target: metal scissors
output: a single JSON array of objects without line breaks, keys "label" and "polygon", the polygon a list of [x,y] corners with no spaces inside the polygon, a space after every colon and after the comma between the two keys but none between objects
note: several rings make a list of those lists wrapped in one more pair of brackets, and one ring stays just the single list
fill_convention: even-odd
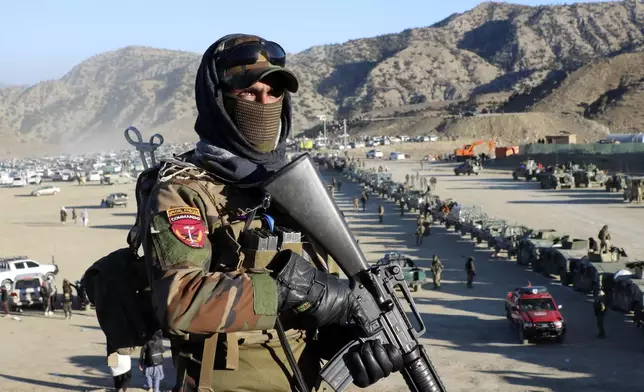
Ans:
[{"label": "metal scissors", "polygon": [[[130,126],[123,132],[128,143],[135,147],[137,151],[139,151],[143,166],[147,170],[149,167],[147,162],[146,153],[150,153],[150,159],[152,166],[156,166],[155,152],[164,142],[163,136],[157,133],[157,134],[152,135],[149,142],[144,142],[140,131],[135,126]],[[136,141],[129,135],[133,131]]]}]

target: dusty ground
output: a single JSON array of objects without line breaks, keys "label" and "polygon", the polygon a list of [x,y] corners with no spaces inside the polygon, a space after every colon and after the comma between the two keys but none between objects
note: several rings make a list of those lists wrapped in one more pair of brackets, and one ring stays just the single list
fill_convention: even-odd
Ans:
[{"label": "dusty ground", "polygon": [[[351,199],[359,190],[346,180],[343,192],[337,195],[337,202],[350,219],[350,224],[370,260],[376,260],[386,251],[403,251],[427,266],[433,253],[440,256],[445,266],[442,291],[423,290],[415,295],[428,330],[423,340],[434,363],[449,391],[604,391],[637,390],[644,372],[637,365],[644,354],[643,333],[626,322],[623,315],[611,312],[607,319],[608,340],[597,341],[591,304],[581,295],[503,260],[488,259],[489,252],[437,226],[421,248],[413,245],[414,216],[400,217],[394,205],[386,203],[385,225],[377,225],[376,199],[371,200],[367,213],[350,212]],[[4,215],[0,229],[0,247],[3,255],[25,254],[45,263],[54,255],[61,269],[57,282],[59,288],[64,277],[76,281],[93,261],[123,244],[135,210],[133,205],[119,209],[97,209],[100,199],[115,191],[133,192],[133,185],[112,187],[64,185],[60,195],[39,198],[21,197],[27,190],[0,189]],[[104,339],[93,314],[77,312],[72,320],[65,320],[58,310],[53,318],[44,318],[39,310],[18,315],[22,321],[0,318],[0,349],[5,357],[0,374],[0,391],[92,390],[108,387],[111,382],[105,362]],[[644,209],[601,200],[610,197],[602,193],[551,192],[533,189],[534,185],[512,182],[490,176],[456,178],[438,164],[435,172],[423,171],[439,177],[438,192],[442,197],[454,197],[463,202],[479,204],[489,213],[535,226],[556,228],[584,236],[596,235],[602,223],[610,224],[615,242],[641,256],[643,248],[636,248],[635,237],[641,238]],[[502,298],[506,292],[529,281],[535,284],[547,284],[561,305],[569,324],[569,337],[563,346],[552,344],[521,346],[504,318]],[[88,206],[90,218],[90,228],[58,223],[58,209],[62,206]],[[463,266],[468,255],[476,256],[478,280],[474,289],[465,289]],[[369,388],[374,391],[405,391],[404,383],[398,375]],[[388,165],[399,179],[419,164],[397,163]],[[165,386],[171,387],[173,377],[167,361]],[[140,386],[143,378],[135,371],[134,386]],[[574,217],[580,210],[593,218]]]}]

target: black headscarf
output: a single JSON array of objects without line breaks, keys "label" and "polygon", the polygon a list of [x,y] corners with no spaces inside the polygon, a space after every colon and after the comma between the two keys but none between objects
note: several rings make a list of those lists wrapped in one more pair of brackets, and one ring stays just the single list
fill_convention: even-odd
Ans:
[{"label": "black headscarf", "polygon": [[[244,34],[232,34],[223,37],[210,46],[205,52],[198,70],[195,85],[195,93],[198,115],[194,128],[201,140],[197,145],[197,157],[206,169],[226,183],[234,183],[240,185],[257,183],[265,179],[273,172],[277,171],[286,164],[285,153],[286,147],[285,142],[291,130],[291,97],[288,91],[284,91],[283,106],[281,117],[281,132],[277,146],[272,152],[261,152],[255,149],[241,134],[224,108],[222,86],[218,78],[214,55],[218,46],[225,41]],[[212,155],[213,145],[216,150],[225,149],[223,156],[218,150]]]}]

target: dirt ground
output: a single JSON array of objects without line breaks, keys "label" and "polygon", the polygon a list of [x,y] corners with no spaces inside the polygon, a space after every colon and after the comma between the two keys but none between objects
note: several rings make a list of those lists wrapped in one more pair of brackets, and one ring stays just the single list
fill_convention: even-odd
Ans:
[{"label": "dirt ground", "polygon": [[[350,224],[369,260],[375,261],[388,251],[405,252],[427,268],[433,254],[439,255],[445,266],[442,291],[436,292],[427,285],[415,297],[428,329],[422,340],[449,391],[606,391],[639,390],[644,372],[638,365],[644,355],[643,332],[633,327],[623,315],[611,312],[606,319],[608,339],[598,341],[591,303],[582,295],[504,260],[491,258],[489,252],[437,226],[421,247],[417,247],[413,236],[415,217],[410,214],[401,217],[393,204],[383,201],[386,212],[384,225],[377,224],[377,197],[371,200],[365,213],[351,211],[352,197],[359,192],[355,184],[345,180],[342,190],[336,197],[337,203],[349,218]],[[109,186],[64,184],[61,193],[52,197],[23,197],[30,189],[0,189],[4,215],[0,229],[1,256],[23,254],[42,262],[49,262],[54,254],[61,271],[56,281],[60,291],[63,278],[76,281],[92,262],[124,244],[127,231],[133,220],[135,208],[98,209],[99,201],[111,192],[123,191],[133,196],[134,185]],[[20,321],[0,317],[0,348],[4,358],[0,376],[0,391],[102,390],[112,384],[105,361],[104,337],[92,312],[77,312],[71,320],[65,320],[59,309],[53,318],[45,318],[39,309],[18,314]],[[536,189],[534,184],[515,183],[496,174],[473,177],[455,177],[442,165],[432,165],[432,171],[424,170],[422,175],[435,175],[438,179],[438,193],[443,197],[454,197],[464,204],[478,204],[489,213],[532,226],[557,228],[583,238],[596,234],[602,224],[609,224],[616,243],[641,258],[644,253],[635,240],[642,237],[644,229],[640,223],[644,208],[620,204],[618,196],[586,190],[553,192]],[[566,343],[522,346],[505,319],[502,299],[506,292],[528,282],[550,287],[568,322],[569,332]],[[58,212],[62,205],[89,208],[90,227],[60,223]],[[473,290],[465,287],[464,262],[468,255],[475,255],[478,276]],[[395,375],[371,387],[370,391],[407,391],[401,376]],[[418,168],[418,163],[387,163],[397,179]],[[174,379],[168,352],[164,385],[170,389]],[[134,371],[133,387],[140,387],[143,381],[140,372]]]}]

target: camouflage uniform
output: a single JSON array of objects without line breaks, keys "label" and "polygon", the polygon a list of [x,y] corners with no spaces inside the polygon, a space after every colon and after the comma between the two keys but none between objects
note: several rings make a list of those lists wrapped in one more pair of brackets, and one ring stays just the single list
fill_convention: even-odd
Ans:
[{"label": "camouflage uniform", "polygon": [[604,225],[598,234],[598,237],[600,241],[600,252],[602,253],[606,252],[610,252],[611,246],[611,236],[608,230],[608,226]]},{"label": "camouflage uniform", "polygon": [[604,320],[606,311],[607,310],[603,300],[598,297],[594,299],[594,310],[597,322],[598,332],[598,338],[605,338]]},{"label": "camouflage uniform", "polygon": [[[215,391],[257,390],[260,384],[262,391],[284,391],[290,389],[290,371],[273,326],[277,316],[277,290],[275,282],[263,265],[250,266],[245,263],[245,254],[241,252],[238,237],[244,226],[241,212],[248,208],[256,207],[257,203],[241,191],[218,184],[197,167],[189,167],[178,176],[181,167],[169,166],[159,175],[167,179],[156,184],[150,196],[143,222],[147,229],[142,235],[145,258],[152,277],[151,286],[158,317],[170,332],[175,363],[179,373],[185,373],[184,391],[196,390],[201,370],[199,363],[210,348],[217,354],[210,384]],[[306,350],[305,331],[287,330],[288,341],[310,386],[319,369],[319,357]],[[215,340],[204,341],[204,336],[215,334]]]},{"label": "camouflage uniform", "polygon": [[473,282],[474,278],[476,275],[474,261],[473,257],[469,257],[465,265],[465,269],[467,277],[467,287],[469,288],[473,288]]},{"label": "camouflage uniform", "polygon": [[432,176],[429,181],[430,186],[430,190],[433,191],[435,190],[437,182],[437,180],[436,178]]},{"label": "camouflage uniform", "polygon": [[444,267],[439,258],[435,255],[434,255],[432,260],[431,271],[432,269],[433,279],[434,289],[438,290],[439,288],[440,290],[441,281],[441,277],[442,271]]},{"label": "camouflage uniform", "polygon": [[422,245],[423,241],[424,233],[425,229],[423,225],[422,224],[418,224],[417,227],[415,234],[416,234],[416,245]]},{"label": "camouflage uniform", "polygon": [[634,193],[633,197],[637,204],[641,204],[642,200],[642,189],[639,185],[633,187],[633,193]]},{"label": "camouflage uniform", "polygon": [[353,203],[353,209],[354,211],[358,211],[359,207],[359,200],[357,196],[354,196]]}]

